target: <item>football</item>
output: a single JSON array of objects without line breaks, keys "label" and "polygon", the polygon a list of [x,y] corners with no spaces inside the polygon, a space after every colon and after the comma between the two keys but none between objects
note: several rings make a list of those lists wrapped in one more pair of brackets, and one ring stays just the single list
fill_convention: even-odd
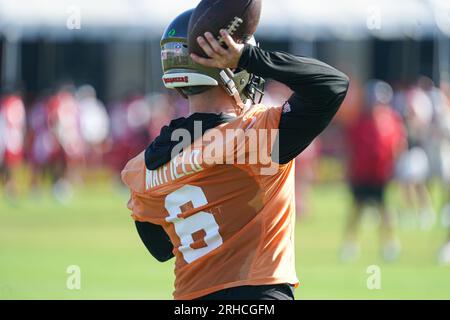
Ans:
[{"label": "football", "polygon": [[212,33],[223,44],[223,40],[219,32],[222,28],[228,31],[235,41],[241,41],[254,34],[258,26],[261,14],[262,0],[202,0],[194,11],[190,19],[188,31],[188,45],[190,53],[196,53],[197,55],[205,57],[206,55],[197,42],[197,37],[202,36],[208,31]]}]

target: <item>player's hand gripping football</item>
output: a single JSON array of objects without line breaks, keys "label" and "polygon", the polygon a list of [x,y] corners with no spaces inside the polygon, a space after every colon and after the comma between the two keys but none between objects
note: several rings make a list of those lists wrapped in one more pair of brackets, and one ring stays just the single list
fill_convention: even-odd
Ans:
[{"label": "player's hand gripping football", "polygon": [[209,32],[205,33],[204,37],[198,37],[197,42],[207,55],[210,58],[204,58],[199,56],[194,53],[191,54],[191,58],[197,63],[209,67],[224,69],[228,68],[233,69],[237,68],[245,45],[237,43],[229,34],[226,30],[221,30],[220,34],[224,41],[227,47],[227,49],[223,47],[215,37]]}]

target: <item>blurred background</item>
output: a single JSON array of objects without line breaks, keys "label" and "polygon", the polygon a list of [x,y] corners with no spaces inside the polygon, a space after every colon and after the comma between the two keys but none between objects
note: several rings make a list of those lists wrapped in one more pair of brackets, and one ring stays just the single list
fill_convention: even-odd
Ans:
[{"label": "blurred background", "polygon": [[[120,171],[127,161],[142,151],[172,118],[188,115],[186,100],[162,87],[159,39],[165,26],[178,14],[197,5],[199,0],[71,0],[0,0],[0,299],[104,299],[171,299],[173,278],[172,262],[160,264],[149,255],[140,241],[126,207],[128,192],[120,182]],[[344,104],[332,125],[297,159],[297,269],[301,284],[296,293],[298,299],[373,299],[450,298],[450,2],[446,0],[314,0],[264,0],[261,23],[256,36],[262,48],[316,57],[346,72],[351,77],[351,86]],[[275,82],[268,82],[263,102],[270,106],[280,105],[290,96],[289,89]],[[81,289],[72,290],[67,283],[72,265],[81,269]],[[370,286],[373,266],[380,267],[380,287]]]}]

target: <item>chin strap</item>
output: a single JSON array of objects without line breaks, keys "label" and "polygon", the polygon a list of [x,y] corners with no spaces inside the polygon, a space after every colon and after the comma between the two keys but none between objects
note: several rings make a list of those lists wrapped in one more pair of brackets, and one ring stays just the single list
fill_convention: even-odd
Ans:
[{"label": "chin strap", "polygon": [[220,72],[220,77],[224,85],[224,87],[227,92],[230,96],[234,97],[236,103],[235,108],[236,113],[238,116],[242,114],[244,110],[245,106],[236,87],[234,80],[233,82],[234,74],[230,69],[225,69]]}]

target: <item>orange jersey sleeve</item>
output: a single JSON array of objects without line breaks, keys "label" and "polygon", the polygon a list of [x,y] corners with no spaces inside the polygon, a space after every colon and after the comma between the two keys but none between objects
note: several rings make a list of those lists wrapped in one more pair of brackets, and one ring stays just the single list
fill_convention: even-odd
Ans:
[{"label": "orange jersey sleeve", "polygon": [[[295,270],[294,243],[295,208],[294,197],[294,161],[284,165],[278,165],[269,159],[281,113],[281,108],[269,108],[259,105],[253,107],[240,117],[217,128],[216,139],[208,139],[209,130],[203,138],[165,165],[153,171],[146,169],[143,153],[128,163],[122,173],[122,178],[131,190],[131,198],[128,205],[134,219],[161,225],[169,236],[174,246],[175,261],[175,299],[194,299],[225,288],[246,285],[262,285],[283,283],[298,284]],[[269,152],[269,157],[265,156],[263,162],[238,161],[241,155],[248,160],[261,151]],[[247,139],[239,139],[241,135],[249,132],[259,137],[257,142]],[[219,146],[223,147],[224,152],[219,152]],[[259,148],[252,148],[256,143]],[[217,137],[222,135],[222,140]]]}]

